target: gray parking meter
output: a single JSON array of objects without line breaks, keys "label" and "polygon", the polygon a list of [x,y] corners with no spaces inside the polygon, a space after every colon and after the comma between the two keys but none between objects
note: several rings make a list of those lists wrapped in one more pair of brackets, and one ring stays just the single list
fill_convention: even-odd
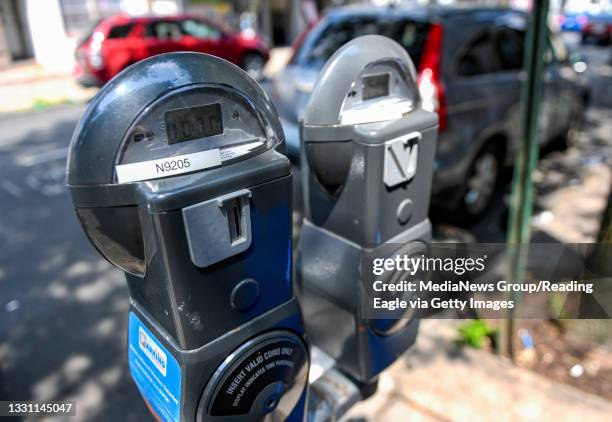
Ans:
[{"label": "gray parking meter", "polygon": [[241,69],[219,58],[195,53],[176,53],[157,56],[129,67],[101,90],[88,107],[73,135],[68,162],[68,183],[76,211],[88,238],[103,256],[126,273],[130,296],[128,359],[132,377],[153,413],[162,421],[210,421],[303,420],[310,352],[304,340],[300,311],[291,286],[291,171],[288,159],[281,154],[285,139],[275,110],[264,91]]},{"label": "gray parking meter", "polygon": [[357,38],[339,49],[327,62],[310,98],[301,127],[304,205],[305,215],[299,246],[298,272],[299,292],[309,337],[312,342],[336,359],[338,367],[360,382],[369,383],[415,341],[419,321],[400,314],[395,318],[363,318],[360,297],[366,269],[361,267],[363,255],[383,257],[420,254],[426,250],[432,236],[428,212],[437,129],[437,115],[421,109],[414,67],[410,57],[400,45],[390,39],[374,35]]}]

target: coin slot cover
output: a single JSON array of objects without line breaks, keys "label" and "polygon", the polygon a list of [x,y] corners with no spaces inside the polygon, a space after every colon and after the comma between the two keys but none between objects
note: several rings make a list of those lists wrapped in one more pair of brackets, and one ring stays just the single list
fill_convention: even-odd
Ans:
[{"label": "coin slot cover", "polygon": [[249,248],[252,240],[251,235],[250,203],[251,197],[251,191],[244,189],[187,207],[182,210],[191,260],[197,267],[204,268],[242,252]]},{"label": "coin slot cover", "polygon": [[398,185],[409,182],[415,175],[417,170],[418,156],[418,144],[423,136],[418,132],[413,132],[406,135],[385,142],[384,173],[383,179],[385,185],[389,188],[393,188]]}]

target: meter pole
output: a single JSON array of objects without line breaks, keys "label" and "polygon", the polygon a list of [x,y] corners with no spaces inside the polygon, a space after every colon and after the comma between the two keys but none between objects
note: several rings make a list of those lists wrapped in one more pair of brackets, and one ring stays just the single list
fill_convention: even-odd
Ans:
[{"label": "meter pole", "polygon": [[[527,32],[524,61],[526,78],[522,86],[521,132],[520,143],[515,161],[512,188],[508,234],[506,241],[509,255],[508,278],[511,282],[522,283],[524,278],[530,234],[530,221],[533,204],[533,190],[532,175],[538,161],[538,143],[540,114],[542,93],[543,59],[548,31],[547,20],[549,5],[549,0],[535,0],[533,4],[529,27]],[[515,307],[509,311],[508,319],[501,324],[498,337],[497,350],[499,354],[506,353],[512,358],[514,356],[513,339],[516,306],[520,298],[520,292],[512,292],[509,299],[514,300]]]}]

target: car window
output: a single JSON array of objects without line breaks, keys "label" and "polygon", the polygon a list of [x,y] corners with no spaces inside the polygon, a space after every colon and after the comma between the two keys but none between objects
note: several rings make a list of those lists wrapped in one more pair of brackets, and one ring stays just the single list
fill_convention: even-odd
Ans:
[{"label": "car window", "polygon": [[420,61],[429,32],[430,24],[423,22],[419,22],[408,20],[402,20],[397,23],[392,30],[391,38],[395,40],[406,49],[414,63],[416,68],[418,69]]},{"label": "car window", "polygon": [[525,32],[511,28],[506,28],[502,27],[497,31],[495,39],[495,49],[499,62],[499,70],[503,71],[518,70],[523,68],[524,52]]},{"label": "car window", "polygon": [[145,26],[144,35],[146,37],[153,37],[163,41],[171,40],[176,41],[180,40],[182,36],[182,32],[178,22],[174,21],[157,21],[150,23]]},{"label": "car window", "polygon": [[458,60],[457,71],[457,75],[466,77],[492,73],[498,70],[494,59],[494,50],[492,47],[492,36],[490,31],[485,31],[474,38],[469,42]]},{"label": "car window", "polygon": [[359,36],[378,33],[377,19],[372,17],[358,18],[352,18],[332,23],[325,28],[314,42],[304,60],[305,65],[317,67],[322,67],[332,54],[349,41]]},{"label": "car window", "polygon": [[406,19],[392,19],[375,16],[356,16],[330,22],[319,31],[313,30],[302,44],[294,57],[294,63],[311,67],[322,68],[331,55],[346,43],[357,37],[370,34],[377,34],[389,37],[403,45],[407,50],[417,67],[419,63],[420,58],[427,35],[429,24]]},{"label": "car window", "polygon": [[131,24],[119,25],[115,26],[112,28],[110,30],[107,37],[109,39],[113,39],[126,38],[130,32],[133,26],[132,22]]},{"label": "car window", "polygon": [[221,32],[216,28],[201,21],[193,19],[189,19],[181,21],[180,25],[183,34],[191,36],[196,38],[210,40],[215,40],[221,38]]}]

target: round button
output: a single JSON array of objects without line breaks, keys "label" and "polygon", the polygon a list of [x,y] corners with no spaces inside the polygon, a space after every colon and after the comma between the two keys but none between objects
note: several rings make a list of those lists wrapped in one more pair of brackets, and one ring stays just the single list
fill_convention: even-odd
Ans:
[{"label": "round button", "polygon": [[250,309],[257,302],[259,295],[259,285],[255,279],[245,279],[237,284],[232,291],[230,299],[231,306],[235,309],[241,312],[244,312]]},{"label": "round button", "polygon": [[409,221],[412,215],[413,205],[412,201],[410,199],[406,199],[399,204],[397,211],[397,218],[400,224],[404,225]]}]

